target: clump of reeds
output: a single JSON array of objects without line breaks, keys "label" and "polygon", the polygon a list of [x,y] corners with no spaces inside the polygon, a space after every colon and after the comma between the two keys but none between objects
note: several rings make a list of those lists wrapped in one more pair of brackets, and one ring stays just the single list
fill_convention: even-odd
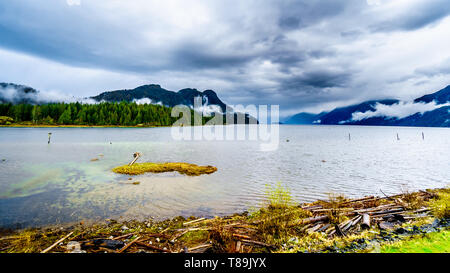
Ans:
[{"label": "clump of reeds", "polygon": [[267,205],[260,209],[258,212],[257,230],[260,235],[262,240],[271,244],[278,245],[290,238],[291,233],[295,231],[292,228],[292,223],[299,219],[310,216],[311,214],[297,206],[292,197],[290,190],[285,187],[279,182],[275,186],[267,185],[265,194]]}]

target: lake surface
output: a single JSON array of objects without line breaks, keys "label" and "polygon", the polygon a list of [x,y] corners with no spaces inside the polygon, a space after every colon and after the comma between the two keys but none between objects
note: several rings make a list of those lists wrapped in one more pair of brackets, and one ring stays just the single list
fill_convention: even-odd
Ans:
[{"label": "lake surface", "polygon": [[[342,193],[349,197],[359,197],[367,195],[382,195],[380,191],[391,194],[420,189],[443,187],[450,184],[450,128],[414,128],[339,126],[282,126],[280,128],[280,144],[276,151],[261,151],[259,141],[177,141],[172,139],[169,128],[0,128],[0,227],[21,227],[74,222],[84,220],[147,218],[164,219],[176,216],[205,216],[226,215],[262,205],[267,184],[274,185],[279,182],[290,189],[295,201],[304,202],[327,198],[329,193]],[[138,162],[187,162],[202,165],[212,165],[218,168],[217,173],[196,177],[189,177],[175,173],[135,175],[132,181],[140,181],[139,185],[127,184],[129,176],[116,174],[111,171],[112,167],[127,164],[135,151],[144,154]],[[52,132],[52,144],[47,144],[48,132]]]}]

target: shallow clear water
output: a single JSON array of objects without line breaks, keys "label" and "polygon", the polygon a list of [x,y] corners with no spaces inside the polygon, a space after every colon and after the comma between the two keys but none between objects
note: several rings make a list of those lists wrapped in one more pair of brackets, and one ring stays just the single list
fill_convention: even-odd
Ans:
[{"label": "shallow clear water", "polygon": [[[31,226],[71,222],[90,219],[121,218],[150,218],[163,219],[179,215],[188,216],[205,216],[226,215],[260,205],[264,199],[265,185],[279,182],[288,187],[297,201],[304,202],[327,197],[327,193],[343,193],[351,198],[370,194],[381,195],[380,189],[388,195],[408,190],[442,187],[450,184],[450,130],[445,128],[419,128],[324,126],[284,126],[280,127],[280,145],[276,151],[262,152],[257,141],[174,141],[168,128],[0,128],[0,226]],[[111,173],[111,168],[128,163],[136,150],[144,155],[138,162],[187,162],[202,165],[212,165],[218,168],[217,173],[196,177],[187,177],[176,173],[160,174],[149,174],[133,177],[133,181],[141,181],[140,185],[125,184],[130,176]],[[52,132],[52,144],[47,144],[47,132]],[[424,131],[426,140],[421,140]],[[351,142],[347,137],[351,132]],[[398,132],[400,140],[395,139]],[[100,161],[91,161],[95,157]]]}]

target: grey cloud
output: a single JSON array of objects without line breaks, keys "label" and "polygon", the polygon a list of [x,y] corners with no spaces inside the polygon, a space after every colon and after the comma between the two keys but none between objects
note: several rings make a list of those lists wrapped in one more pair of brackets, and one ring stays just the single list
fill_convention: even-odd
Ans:
[{"label": "grey cloud", "polygon": [[396,31],[398,30],[411,31],[425,27],[438,22],[444,18],[450,15],[450,6],[447,0],[430,0],[421,2],[416,5],[409,7],[405,9],[399,14],[395,15],[395,17],[381,22],[371,26],[374,31]]},{"label": "grey cloud", "polygon": [[416,74],[425,76],[430,77],[436,76],[439,75],[446,75],[450,74],[450,58],[447,59],[439,64],[431,66],[423,67],[416,69],[415,72]]}]

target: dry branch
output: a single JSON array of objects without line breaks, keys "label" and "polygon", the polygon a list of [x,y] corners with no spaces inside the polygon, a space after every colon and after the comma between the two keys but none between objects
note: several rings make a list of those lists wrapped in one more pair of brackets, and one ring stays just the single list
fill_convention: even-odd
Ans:
[{"label": "dry branch", "polygon": [[46,253],[52,249],[60,243],[62,242],[73,234],[73,232],[70,232],[70,233],[61,239],[59,240],[49,247],[41,252],[42,253]]},{"label": "dry branch", "polygon": [[132,241],[126,245],[121,249],[117,252],[119,253],[122,253],[123,252],[127,249],[133,244],[138,241],[141,237],[139,236]]}]

